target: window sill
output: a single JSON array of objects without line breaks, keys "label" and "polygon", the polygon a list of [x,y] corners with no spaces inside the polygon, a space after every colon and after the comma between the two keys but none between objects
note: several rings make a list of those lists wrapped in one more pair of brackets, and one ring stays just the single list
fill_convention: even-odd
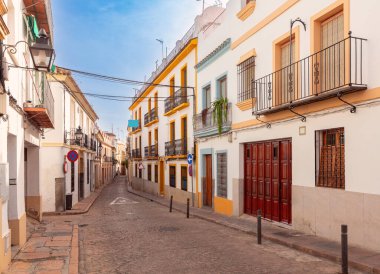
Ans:
[{"label": "window sill", "polygon": [[236,15],[241,21],[245,21],[251,14],[252,16],[253,11],[255,10],[256,2],[255,0],[250,2],[244,7],[244,8],[239,11]]}]

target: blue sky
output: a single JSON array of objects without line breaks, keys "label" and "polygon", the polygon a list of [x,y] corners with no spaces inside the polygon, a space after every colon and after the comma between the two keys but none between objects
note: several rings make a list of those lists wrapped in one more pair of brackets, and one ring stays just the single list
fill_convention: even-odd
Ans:
[{"label": "blue sky", "polygon": [[[174,47],[176,40],[183,36],[191,26],[195,16],[201,13],[203,3],[195,0],[60,0],[52,0],[53,8],[54,32],[54,40],[57,57],[55,63],[59,66],[112,76],[136,80],[144,80],[144,76],[149,76],[154,69],[156,60],[161,60],[161,45],[155,40],[160,37],[168,48],[168,53]],[[117,102],[88,97],[88,99],[100,117],[99,124],[103,130],[113,131],[124,138],[129,115],[128,107],[131,102]],[[133,86],[117,84],[76,76],[77,81],[83,92],[116,95],[134,96]],[[214,3],[214,0],[206,0],[206,6]]]}]

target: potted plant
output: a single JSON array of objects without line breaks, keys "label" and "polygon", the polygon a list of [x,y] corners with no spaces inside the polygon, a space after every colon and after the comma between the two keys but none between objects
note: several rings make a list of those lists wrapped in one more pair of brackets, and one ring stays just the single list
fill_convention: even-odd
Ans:
[{"label": "potted plant", "polygon": [[213,118],[214,124],[216,121],[218,128],[218,130],[219,136],[222,132],[222,127],[224,122],[227,121],[228,107],[228,99],[225,97],[221,97],[212,103],[213,109]]}]

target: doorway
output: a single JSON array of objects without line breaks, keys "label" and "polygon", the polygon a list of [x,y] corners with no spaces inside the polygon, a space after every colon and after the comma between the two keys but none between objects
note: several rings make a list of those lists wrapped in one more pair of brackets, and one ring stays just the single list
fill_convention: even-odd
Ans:
[{"label": "doorway", "polygon": [[292,166],[292,143],[290,139],[265,141],[245,144],[244,153],[244,213],[256,216],[259,209],[262,211],[262,215],[265,219],[291,224],[291,194],[292,176],[291,172]]},{"label": "doorway", "polygon": [[165,165],[164,161],[160,161],[160,172],[159,189],[160,195],[164,195],[165,194],[164,185],[165,180],[165,176],[164,171],[165,173],[164,167],[164,163]]},{"label": "doorway", "polygon": [[212,173],[212,155],[210,154],[211,155],[206,155],[204,156],[205,162],[205,176],[203,179],[204,184],[203,185],[203,190],[204,196],[203,201],[203,205],[206,206],[212,207],[212,196],[213,198],[212,192],[213,194],[212,187],[212,180],[213,182]]},{"label": "doorway", "polygon": [[84,197],[84,162],[83,157],[80,157],[79,162],[78,174],[79,176],[79,186],[78,197],[78,201],[82,200]]}]

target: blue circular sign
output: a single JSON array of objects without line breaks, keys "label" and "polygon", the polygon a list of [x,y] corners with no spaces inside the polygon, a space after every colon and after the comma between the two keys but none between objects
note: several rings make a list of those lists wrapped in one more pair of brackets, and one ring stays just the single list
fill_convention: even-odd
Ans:
[{"label": "blue circular sign", "polygon": [[78,160],[79,156],[77,152],[74,150],[72,150],[67,153],[67,158],[70,162],[74,162]]},{"label": "blue circular sign", "polygon": [[192,154],[188,154],[187,159],[189,165],[191,165],[193,161],[193,155]]}]

